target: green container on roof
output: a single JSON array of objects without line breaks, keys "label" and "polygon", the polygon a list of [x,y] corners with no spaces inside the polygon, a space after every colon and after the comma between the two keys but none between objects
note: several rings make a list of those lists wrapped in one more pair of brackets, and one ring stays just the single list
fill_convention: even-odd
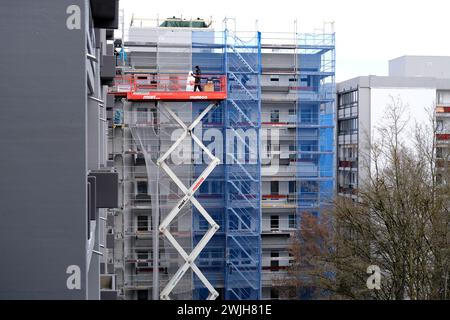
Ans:
[{"label": "green container on roof", "polygon": [[184,28],[207,28],[210,26],[203,19],[189,20],[183,20],[179,18],[168,18],[159,26],[162,27]]}]

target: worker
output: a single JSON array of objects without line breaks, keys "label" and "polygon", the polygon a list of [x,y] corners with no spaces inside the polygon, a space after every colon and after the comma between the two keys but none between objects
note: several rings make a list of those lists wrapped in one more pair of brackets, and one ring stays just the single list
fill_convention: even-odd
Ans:
[{"label": "worker", "polygon": [[193,91],[195,90],[194,85],[195,87],[195,82],[196,80],[192,71],[190,71],[188,76],[187,78],[186,87],[186,91]]},{"label": "worker", "polygon": [[195,76],[195,82],[194,91],[197,91],[196,89],[198,88],[198,91],[201,91],[202,91],[200,83],[201,83],[201,71],[199,67],[200,66],[195,66],[195,73],[194,78]]}]

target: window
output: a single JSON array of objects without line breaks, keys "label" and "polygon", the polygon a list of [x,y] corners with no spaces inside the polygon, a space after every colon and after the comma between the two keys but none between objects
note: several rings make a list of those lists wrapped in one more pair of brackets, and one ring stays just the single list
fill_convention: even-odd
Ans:
[{"label": "window", "polygon": [[147,181],[138,181],[137,184],[137,193],[140,194],[145,194],[146,196],[147,192]]},{"label": "window", "polygon": [[358,92],[357,90],[349,92],[340,94],[339,93],[338,101],[339,109],[342,109],[347,107],[351,107],[352,105],[356,105],[358,101]]},{"label": "window", "polygon": [[197,219],[199,219],[199,231],[204,231],[208,230],[209,226],[209,224],[207,220],[201,216]]},{"label": "window", "polygon": [[148,263],[147,261],[149,258],[149,252],[147,251],[137,251],[136,254],[137,254],[137,258],[139,261],[137,264],[138,267],[148,267]]},{"label": "window", "polygon": [[209,183],[208,181],[204,181],[200,186],[199,191],[200,194],[207,194],[209,193],[208,188]]},{"label": "window", "polygon": [[302,108],[300,116],[301,120],[300,118],[301,123],[306,124],[310,124],[318,121],[318,115],[317,111],[316,111],[311,108],[305,108],[307,107],[303,108]]},{"label": "window", "polygon": [[270,291],[270,299],[274,300],[278,300],[279,298],[279,290],[277,289],[271,288]]},{"label": "window", "polygon": [[312,153],[318,151],[318,142],[316,141],[303,141],[305,142],[301,142],[300,149],[300,159],[308,159],[313,160],[315,157],[316,156]]},{"label": "window", "polygon": [[139,215],[141,216],[137,216],[137,231],[148,231],[149,223],[149,217],[145,215]]},{"label": "window", "polygon": [[303,76],[305,77],[301,77],[300,82],[300,86],[305,87],[309,87],[310,85],[310,80],[308,76]]},{"label": "window", "polygon": [[219,181],[211,181],[211,193],[214,194],[221,194],[222,192],[222,186],[223,186],[221,182]]},{"label": "window", "polygon": [[137,293],[137,300],[148,300],[148,290],[138,290]]},{"label": "window", "polygon": [[279,182],[277,181],[271,181],[271,195],[278,195],[279,193]]},{"label": "window", "polygon": [[444,127],[444,123],[443,120],[437,120],[436,123],[436,130],[439,131],[443,131]]},{"label": "window", "polygon": [[279,121],[279,110],[272,110],[271,113],[271,122],[274,123],[278,123]]},{"label": "window", "polygon": [[443,148],[441,147],[437,147],[436,150],[436,157],[439,158],[443,158]]},{"label": "window", "polygon": [[439,91],[437,95],[437,103],[440,104],[449,104],[450,102],[450,92],[448,91]]},{"label": "window", "polygon": [[296,159],[296,146],[294,145],[289,145],[289,158],[292,159]]},{"label": "window", "polygon": [[[145,157],[143,153],[139,153],[134,156],[135,158],[135,165],[137,166],[141,165],[145,165]],[[138,148],[137,149],[138,151],[142,151]]]},{"label": "window", "polygon": [[315,181],[304,181],[300,183],[300,188],[302,193],[315,193],[319,192],[319,187],[317,182]]},{"label": "window", "polygon": [[352,172],[350,176],[350,186],[348,187],[352,188],[355,187],[356,183],[356,173],[354,172]]},{"label": "window", "polygon": [[288,122],[291,123],[295,123],[296,121],[296,109],[289,109],[288,112]]},{"label": "window", "polygon": [[289,221],[288,219],[289,225],[289,229],[296,229],[296,216],[294,215],[289,215]]},{"label": "window", "polygon": [[296,181],[289,181],[289,194],[297,193],[296,192]]},{"label": "window", "polygon": [[270,268],[273,273],[274,271],[279,271],[279,252],[277,251],[271,251]]},{"label": "window", "polygon": [[270,218],[270,228],[273,229],[279,229],[279,216],[277,215],[272,215]]},{"label": "window", "polygon": [[345,120],[339,121],[339,134],[349,134],[356,133],[358,129],[358,119],[349,119]]}]

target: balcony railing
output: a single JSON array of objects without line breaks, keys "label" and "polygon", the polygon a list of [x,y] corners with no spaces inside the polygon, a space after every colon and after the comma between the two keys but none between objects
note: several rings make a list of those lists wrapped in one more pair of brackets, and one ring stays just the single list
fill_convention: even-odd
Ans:
[{"label": "balcony railing", "polygon": [[357,159],[353,159],[351,160],[340,160],[339,163],[339,167],[342,168],[357,168],[358,166],[358,164]]},{"label": "balcony railing", "polygon": [[350,186],[350,184],[348,187],[340,186],[338,188],[338,192],[341,193],[356,195],[357,195],[358,190],[354,186]]},{"label": "balcony railing", "polygon": [[450,112],[450,106],[446,106],[438,105],[436,108],[436,113],[439,114],[445,114],[445,113],[449,114]]},{"label": "balcony railing", "polygon": [[436,139],[439,141],[449,141],[450,139],[450,134],[436,134]]}]

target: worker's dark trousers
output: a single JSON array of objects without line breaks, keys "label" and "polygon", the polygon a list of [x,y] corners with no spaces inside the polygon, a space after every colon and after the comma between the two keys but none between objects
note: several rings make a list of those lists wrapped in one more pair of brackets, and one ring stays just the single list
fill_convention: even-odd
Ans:
[{"label": "worker's dark trousers", "polygon": [[202,90],[200,84],[195,84],[194,87],[194,91],[197,91],[197,87],[199,92],[200,91],[201,93]]}]

